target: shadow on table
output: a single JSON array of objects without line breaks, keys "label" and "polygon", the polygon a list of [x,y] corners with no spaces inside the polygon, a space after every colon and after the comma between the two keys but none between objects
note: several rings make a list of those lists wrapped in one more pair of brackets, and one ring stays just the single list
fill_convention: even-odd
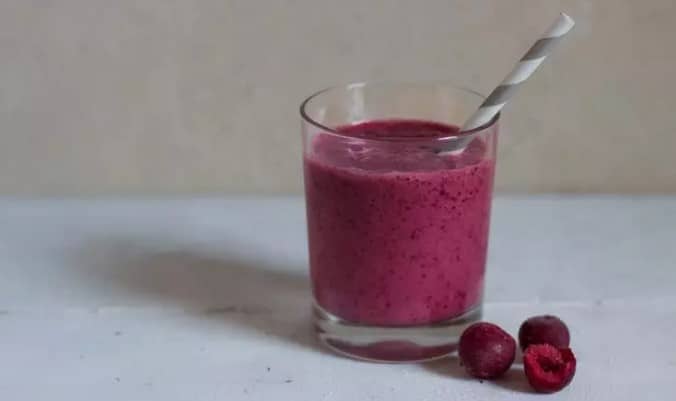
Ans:
[{"label": "shadow on table", "polygon": [[[293,272],[278,266],[256,263],[221,252],[214,254],[208,251],[193,249],[188,245],[153,244],[149,239],[119,239],[91,241],[78,250],[75,260],[88,286],[93,286],[103,297],[107,294],[126,294],[125,304],[182,309],[198,318],[207,319],[220,319],[252,331],[256,334],[272,336],[296,345],[323,351],[313,335],[310,325],[310,290],[307,276],[301,273],[300,267]],[[149,244],[153,245],[144,247],[138,244]]]},{"label": "shadow on table", "polygon": [[446,378],[452,378],[462,380],[476,381],[486,385],[492,385],[501,387],[515,392],[526,393],[534,393],[528,383],[521,364],[515,362],[510,369],[501,377],[495,380],[481,380],[471,377],[465,370],[456,354],[443,359],[430,362],[423,365],[426,370]]}]

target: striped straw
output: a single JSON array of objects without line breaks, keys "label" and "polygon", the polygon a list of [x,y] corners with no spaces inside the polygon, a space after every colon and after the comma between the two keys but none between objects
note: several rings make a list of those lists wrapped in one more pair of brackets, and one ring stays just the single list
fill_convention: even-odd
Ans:
[{"label": "striped straw", "polygon": [[532,46],[513,69],[502,82],[499,86],[495,88],[480,106],[478,110],[468,119],[462,127],[461,131],[469,131],[480,127],[491,121],[518,89],[521,84],[530,77],[551,52],[556,45],[572,29],[575,24],[572,18],[562,12],[549,30],[538,40]]}]

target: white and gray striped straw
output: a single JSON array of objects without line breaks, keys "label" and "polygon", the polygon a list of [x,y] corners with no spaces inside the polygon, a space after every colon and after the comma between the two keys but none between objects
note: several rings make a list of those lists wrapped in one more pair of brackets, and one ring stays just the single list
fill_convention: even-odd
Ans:
[{"label": "white and gray striped straw", "polygon": [[500,85],[495,88],[480,106],[478,110],[468,119],[462,127],[461,131],[469,131],[480,127],[491,121],[518,89],[522,82],[528,79],[552,51],[555,46],[573,27],[575,23],[572,18],[562,12],[549,30],[538,40],[532,46],[520,60],[519,62],[501,83]]}]

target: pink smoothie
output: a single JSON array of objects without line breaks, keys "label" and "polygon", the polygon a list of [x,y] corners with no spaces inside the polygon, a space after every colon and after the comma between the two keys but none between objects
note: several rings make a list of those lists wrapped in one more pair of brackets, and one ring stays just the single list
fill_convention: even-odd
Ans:
[{"label": "pink smoothie", "polygon": [[[461,154],[440,156],[419,144],[426,139],[457,133],[457,127],[430,122],[410,120],[386,120],[362,123],[338,129],[349,138],[328,134],[317,134],[307,147],[304,161],[311,274],[315,298],[321,307],[344,320],[365,324],[395,326],[424,324],[442,321],[461,315],[479,304],[482,296],[494,168],[494,155],[489,145],[477,137]],[[388,137],[390,141],[367,140]]]}]

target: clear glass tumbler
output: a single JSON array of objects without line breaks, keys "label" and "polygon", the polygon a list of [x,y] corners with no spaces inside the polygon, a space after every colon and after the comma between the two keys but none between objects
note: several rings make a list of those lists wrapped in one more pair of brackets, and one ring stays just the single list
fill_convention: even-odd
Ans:
[{"label": "clear glass tumbler", "polygon": [[480,319],[488,239],[499,116],[472,132],[459,134],[458,126],[477,108],[484,98],[475,92],[444,83],[358,83],[326,89],[311,96],[301,105],[304,169],[310,268],[314,300],[315,329],[321,341],[339,353],[366,360],[396,362],[428,360],[446,355],[455,350],[459,335],[466,325]]}]

